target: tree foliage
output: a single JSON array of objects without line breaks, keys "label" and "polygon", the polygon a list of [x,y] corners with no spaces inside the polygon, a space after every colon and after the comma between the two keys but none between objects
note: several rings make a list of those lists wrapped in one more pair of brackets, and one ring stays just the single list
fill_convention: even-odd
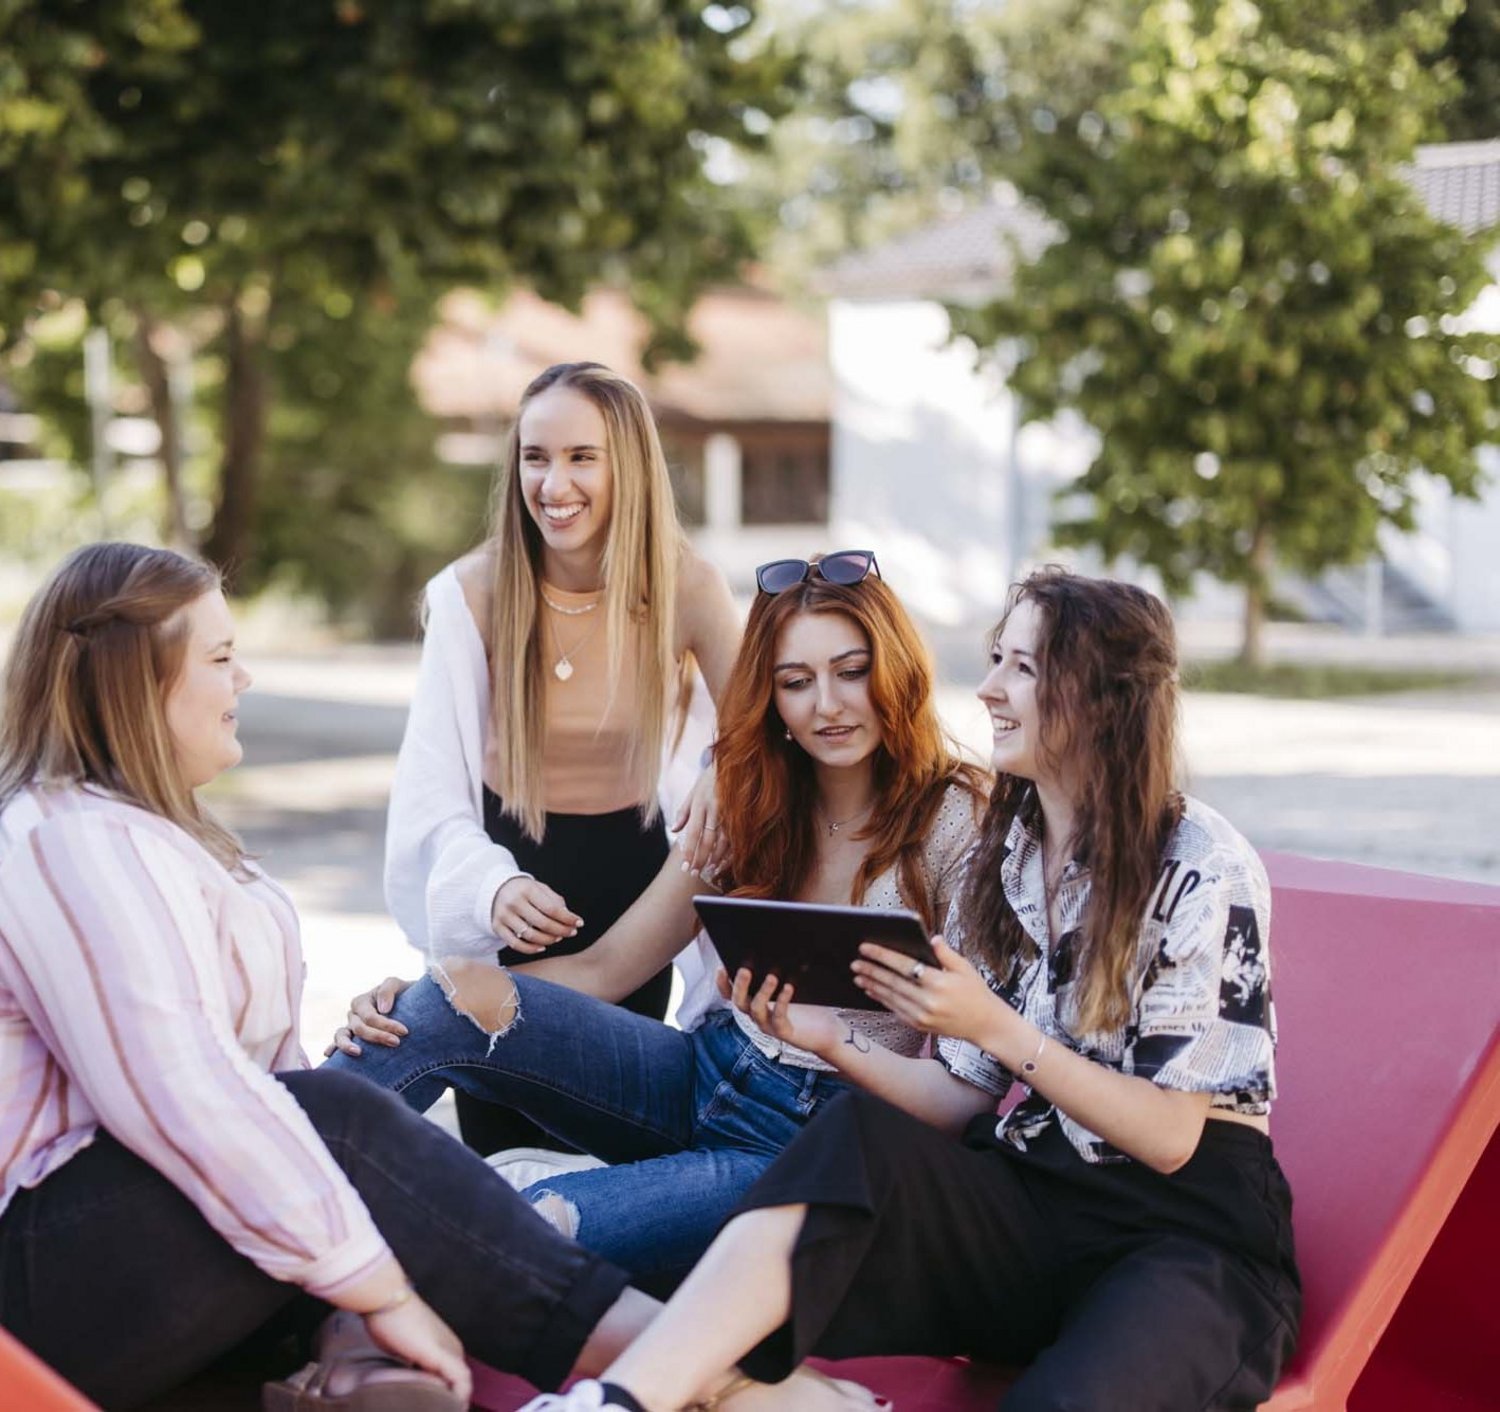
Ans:
[{"label": "tree foliage", "polygon": [[462,281],[498,290],[519,280],[566,304],[600,281],[626,287],[655,328],[650,358],[686,354],[683,316],[703,283],[732,274],[750,249],[739,197],[705,175],[702,151],[709,143],[755,144],[745,113],[778,114],[787,99],[790,70],[773,48],[743,42],[751,11],[683,0],[265,0],[4,0],[0,23],[0,332],[14,344],[47,300],[81,298],[97,316],[176,323],[221,364],[219,500],[207,547],[257,580],[270,569],[262,496],[265,465],[305,450],[270,409],[306,393],[282,381],[295,373],[294,345],[314,338],[318,362],[350,388],[382,343],[356,345],[381,312],[404,327],[425,318],[437,293]]},{"label": "tree foliage", "polygon": [[[1424,60],[1456,75],[1460,86],[1451,91],[1438,112],[1445,136],[1452,140],[1479,140],[1500,139],[1500,0],[1468,0],[1457,10],[1440,42],[1424,56]],[[1374,9],[1377,17],[1385,23],[1398,22],[1410,7],[1409,0],[1375,0]]]},{"label": "tree foliage", "polygon": [[[1469,495],[1480,482],[1475,448],[1494,437],[1500,405],[1496,338],[1463,330],[1462,315],[1489,280],[1481,244],[1432,219],[1401,173],[1449,91],[1442,72],[1420,62],[1443,34],[1431,17],[1413,13],[1389,28],[1312,24],[1291,7],[1237,0],[1151,0],[1092,59],[1093,84],[1039,90],[1046,66],[1031,64],[1010,108],[1013,181],[1054,222],[1058,240],[1035,262],[1019,265],[1011,291],[985,308],[954,311],[956,328],[1013,363],[1009,377],[1034,418],[1073,408],[1096,428],[1103,442],[1060,529],[1061,538],[1157,566],[1171,589],[1184,590],[1199,570],[1248,585],[1245,655],[1254,658],[1271,555],[1308,572],[1370,555],[1381,523],[1411,528],[1420,472]],[[1053,62],[1077,67],[1081,55],[1066,27]]]}]

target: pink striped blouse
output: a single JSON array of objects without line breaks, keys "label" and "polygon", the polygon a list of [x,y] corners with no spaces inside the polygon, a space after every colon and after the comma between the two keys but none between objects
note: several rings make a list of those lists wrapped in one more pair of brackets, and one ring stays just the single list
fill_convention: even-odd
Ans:
[{"label": "pink striped blouse", "polygon": [[296,1035],[303,973],[296,912],[285,893],[261,873],[238,882],[186,833],[160,817],[91,788],[33,789],[20,791],[0,812],[0,1213],[21,1189],[35,1186],[93,1140],[100,1126],[176,1184],[225,1240],[269,1274],[330,1298],[390,1255],[362,1202],[301,1110],[270,1072],[307,1066]]}]

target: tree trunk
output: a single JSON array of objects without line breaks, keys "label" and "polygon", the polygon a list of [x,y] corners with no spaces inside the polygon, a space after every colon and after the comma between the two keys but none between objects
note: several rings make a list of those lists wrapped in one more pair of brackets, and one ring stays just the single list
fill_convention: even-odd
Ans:
[{"label": "tree trunk", "polygon": [[1262,521],[1256,525],[1249,553],[1250,574],[1246,584],[1242,642],[1238,658],[1241,666],[1258,671],[1265,666],[1264,629],[1272,563],[1272,543],[1268,527]]},{"label": "tree trunk", "polygon": [[172,391],[169,367],[158,346],[160,324],[143,308],[137,307],[136,349],[138,369],[148,391],[153,415],[160,433],[159,459],[161,463],[166,504],[162,524],[163,539],[170,547],[190,553],[194,546],[187,526],[182,479],[182,445],[181,430]]},{"label": "tree trunk", "polygon": [[240,575],[253,546],[253,531],[261,458],[264,444],[267,397],[266,375],[263,363],[263,322],[248,320],[237,299],[231,300],[226,309],[226,371],[222,420],[224,445],[219,497],[213,523],[203,548],[204,555],[221,568],[231,586]]}]

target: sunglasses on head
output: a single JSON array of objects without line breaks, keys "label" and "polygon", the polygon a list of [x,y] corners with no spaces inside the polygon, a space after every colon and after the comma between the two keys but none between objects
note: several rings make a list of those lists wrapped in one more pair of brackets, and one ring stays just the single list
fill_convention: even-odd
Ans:
[{"label": "sunglasses on head", "polygon": [[880,577],[874,553],[868,550],[844,550],[830,553],[817,560],[785,559],[771,561],[756,567],[756,580],[759,590],[772,596],[793,587],[815,575],[830,583],[843,586],[853,586],[860,583],[873,572]]}]

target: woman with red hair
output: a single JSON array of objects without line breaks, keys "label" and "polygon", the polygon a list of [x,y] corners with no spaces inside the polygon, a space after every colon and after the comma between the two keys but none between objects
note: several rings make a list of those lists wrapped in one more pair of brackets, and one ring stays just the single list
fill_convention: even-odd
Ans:
[{"label": "woman with red hair", "polygon": [[[408,989],[393,981],[358,999],[330,1063],[363,1074],[424,1110],[449,1086],[522,1111],[561,1140],[616,1165],[548,1178],[525,1193],[564,1232],[626,1267],[639,1284],[670,1285],[689,1269],[743,1193],[812,1116],[846,1086],[838,1052],[822,1058],[767,1034],[751,1017],[746,975],[679,1013],[680,1030],[609,1005],[670,959],[697,930],[691,898],[703,885],[672,858],[639,901],[586,953],[505,970],[472,958],[450,958]],[[721,823],[729,838],[729,863],[719,880],[731,895],[914,910],[934,929],[942,922],[983,801],[981,772],[958,759],[937,721],[929,654],[900,602],[881,579],[869,551],[844,551],[812,561],[784,560],[761,566],[746,633],[721,703],[716,759]],[[881,1047],[913,1057],[924,1043],[919,1031],[884,1010],[830,1011],[850,1055]]]}]

